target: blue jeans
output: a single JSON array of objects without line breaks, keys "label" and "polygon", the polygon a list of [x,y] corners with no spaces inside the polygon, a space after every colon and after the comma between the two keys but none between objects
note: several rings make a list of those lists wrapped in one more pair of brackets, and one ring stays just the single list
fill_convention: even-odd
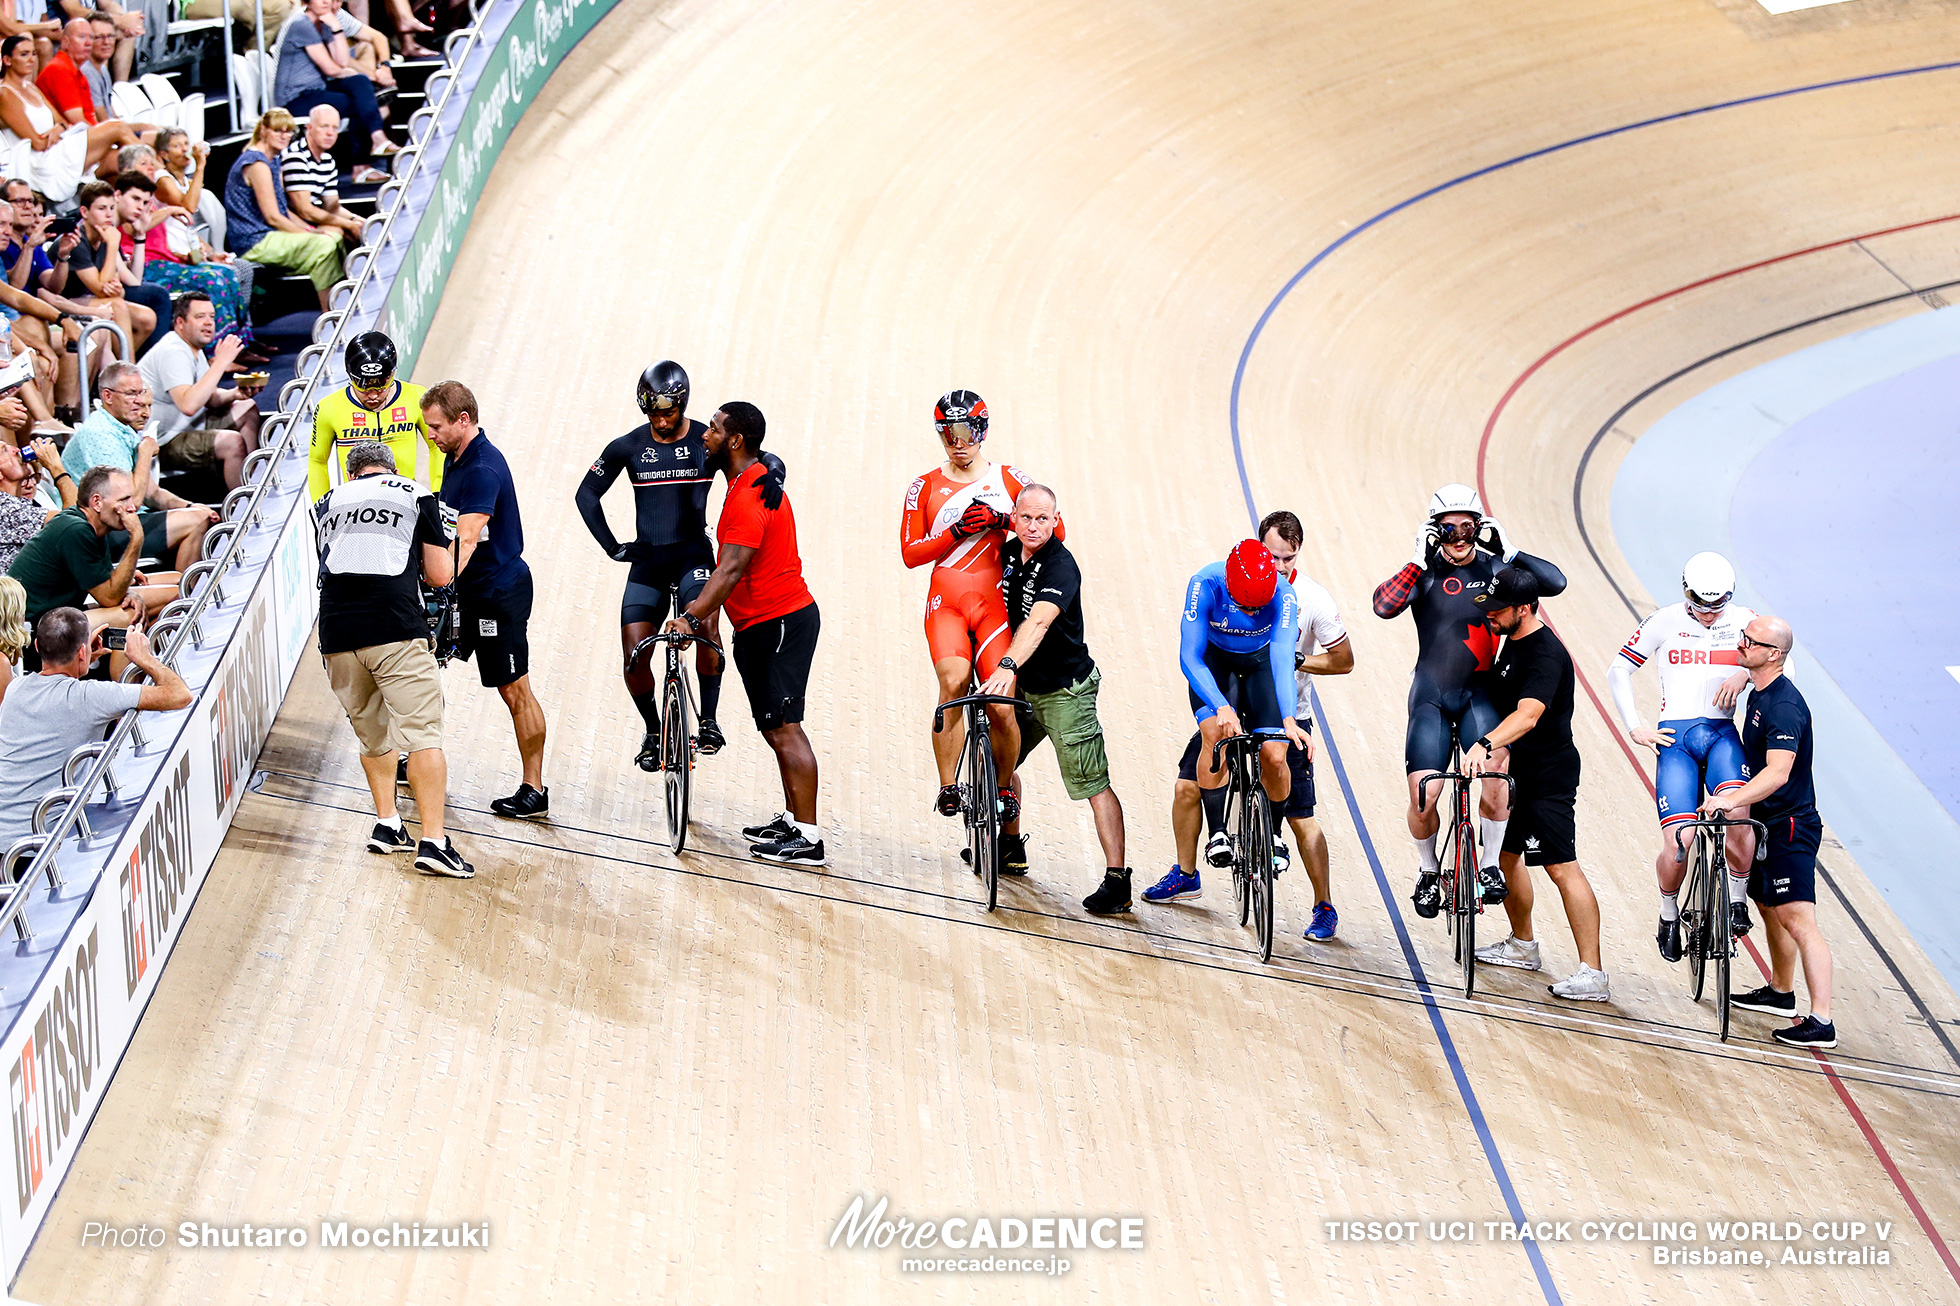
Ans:
[{"label": "blue jeans", "polygon": [[371,138],[374,133],[385,129],[371,80],[363,74],[333,79],[324,87],[310,89],[297,95],[284,106],[297,118],[303,120],[312,109],[322,104],[332,106],[344,116],[351,116],[362,133]]}]

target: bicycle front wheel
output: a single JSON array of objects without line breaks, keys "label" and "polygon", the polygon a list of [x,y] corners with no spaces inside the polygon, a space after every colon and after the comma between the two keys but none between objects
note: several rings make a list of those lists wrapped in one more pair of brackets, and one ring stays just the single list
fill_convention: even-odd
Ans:
[{"label": "bicycle front wheel", "polygon": [[685,690],[680,675],[670,675],[665,681],[662,710],[662,769],[668,847],[674,855],[682,852],[686,843],[691,795],[692,749],[692,729]]},{"label": "bicycle front wheel", "polygon": [[1247,829],[1244,775],[1234,771],[1228,781],[1227,813],[1224,828],[1233,835],[1232,866],[1234,900],[1239,926],[1244,928],[1251,919],[1252,891],[1249,872],[1251,867]]},{"label": "bicycle front wheel", "polygon": [[1711,859],[1707,897],[1709,922],[1708,933],[1715,976],[1715,1000],[1719,1008],[1718,1025],[1719,1040],[1725,1043],[1730,1033],[1731,1013],[1729,1003],[1731,987],[1731,960],[1736,948],[1730,927],[1729,882],[1723,849],[1717,843]]},{"label": "bicycle front wheel", "polygon": [[974,867],[983,878],[986,911],[993,912],[997,907],[999,863],[998,855],[999,815],[998,781],[985,711],[968,708],[967,747],[969,751],[969,845]]},{"label": "bicycle front wheel", "polygon": [[1685,943],[1691,964],[1691,996],[1698,1003],[1702,998],[1705,986],[1707,966],[1718,930],[1723,924],[1710,919],[1713,886],[1709,883],[1707,838],[1698,831],[1692,853],[1687,901],[1693,904],[1693,920],[1684,920]]},{"label": "bicycle front wheel", "polygon": [[1481,893],[1477,877],[1477,852],[1471,825],[1467,816],[1461,816],[1457,823],[1454,864],[1455,891],[1451,908],[1459,921],[1458,946],[1465,998],[1473,995],[1475,981],[1475,920],[1481,905]]},{"label": "bicycle front wheel", "polygon": [[1251,917],[1258,941],[1261,963],[1269,961],[1272,953],[1274,926],[1274,841],[1276,836],[1271,819],[1271,809],[1261,788],[1255,783],[1248,791],[1242,822],[1242,845],[1246,850],[1246,880],[1249,892]]}]

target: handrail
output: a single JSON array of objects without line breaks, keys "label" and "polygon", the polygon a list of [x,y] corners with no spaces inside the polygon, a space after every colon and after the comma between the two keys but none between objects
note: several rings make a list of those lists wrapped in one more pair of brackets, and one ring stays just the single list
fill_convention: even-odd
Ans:
[{"label": "handrail", "polygon": [[[0,911],[0,931],[11,921],[20,937],[28,937],[25,888],[37,875],[49,872],[57,851],[83,819],[86,796],[107,780],[113,798],[112,762],[132,732],[137,713],[133,710],[123,713],[106,741],[76,750],[64,768],[64,780],[78,791],[44,835],[29,836],[43,841]],[[172,617],[178,623],[159,659],[172,667],[198,621],[213,604],[223,604],[221,581],[224,575],[241,562],[251,529],[240,529],[240,520],[215,525],[206,537],[207,557],[184,571],[180,593],[192,594],[192,577],[209,573],[211,581],[195,592],[191,609]],[[267,422],[264,434],[269,435],[273,421],[286,422],[269,459],[269,473],[254,484],[244,519],[257,522],[263,496],[279,483],[278,464],[301,453],[299,425],[292,418],[304,409],[331,370],[323,356],[320,365],[296,387],[289,382],[280,395],[279,411]],[[378,253],[393,235],[408,185],[428,162],[420,147],[396,155],[397,174],[382,190],[395,189],[396,202],[380,219],[378,234],[363,243]],[[332,340],[308,348],[325,348],[327,357],[344,347],[363,292],[375,282],[378,259],[371,255],[363,266]],[[445,68],[459,72],[482,40],[481,14],[469,27],[452,35],[444,44]],[[452,71],[435,103],[433,120],[439,123],[461,80]],[[87,772],[78,782],[70,769],[86,750],[96,750]],[[210,556],[211,536],[224,530],[222,557]],[[112,323],[106,324],[123,340],[127,357],[128,336]],[[84,350],[88,331],[102,327],[93,322],[84,327]]]},{"label": "handrail", "polygon": [[91,333],[100,330],[109,330],[121,346],[121,361],[132,361],[133,355],[129,334],[119,324],[108,318],[98,318],[84,322],[77,342],[79,383],[79,413],[82,420],[87,420],[91,408],[89,384],[88,343]]}]

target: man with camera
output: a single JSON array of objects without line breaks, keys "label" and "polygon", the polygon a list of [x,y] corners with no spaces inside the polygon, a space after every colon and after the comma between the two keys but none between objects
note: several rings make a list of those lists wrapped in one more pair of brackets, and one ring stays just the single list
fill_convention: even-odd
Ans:
[{"label": "man with camera", "polygon": [[[435,495],[397,471],[393,454],[384,443],[357,444],[346,456],[347,479],[320,499],[314,509],[321,562],[318,643],[333,691],[345,710],[360,747],[362,768],[374,799],[377,821],[366,845],[371,852],[413,852],[417,868],[429,874],[468,879],[475,873],[445,834],[446,762],[442,747],[443,702],[439,669],[433,652],[421,584],[448,586],[455,576],[450,544]],[[407,753],[406,772],[423,828],[419,844],[405,829],[396,807],[396,748]]]},{"label": "man with camera", "polygon": [[[34,626],[45,613],[61,607],[80,608],[89,597],[100,606],[87,610],[86,619],[92,627],[141,625],[151,613],[178,596],[176,573],[148,576],[136,569],[145,541],[144,515],[137,511],[131,477],[119,469],[97,465],[82,477],[75,506],[58,513],[21,549],[8,571],[26,590],[26,621]],[[22,660],[26,669],[35,670],[38,655],[31,648]],[[111,673],[120,673],[121,667],[112,663]]]}]

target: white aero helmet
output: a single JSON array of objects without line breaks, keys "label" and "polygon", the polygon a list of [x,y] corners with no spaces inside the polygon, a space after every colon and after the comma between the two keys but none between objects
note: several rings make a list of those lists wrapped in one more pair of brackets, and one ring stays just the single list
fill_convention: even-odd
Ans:
[{"label": "white aero helmet", "polygon": [[1430,503],[1429,517],[1432,521],[1448,513],[1468,513],[1481,521],[1485,514],[1480,495],[1474,488],[1460,484],[1448,484],[1433,493]]},{"label": "white aero helmet", "polygon": [[1703,611],[1719,609],[1728,603],[1734,592],[1735,578],[1731,564],[1719,553],[1705,551],[1692,556],[1683,567],[1682,580],[1684,595],[1689,604]]}]

